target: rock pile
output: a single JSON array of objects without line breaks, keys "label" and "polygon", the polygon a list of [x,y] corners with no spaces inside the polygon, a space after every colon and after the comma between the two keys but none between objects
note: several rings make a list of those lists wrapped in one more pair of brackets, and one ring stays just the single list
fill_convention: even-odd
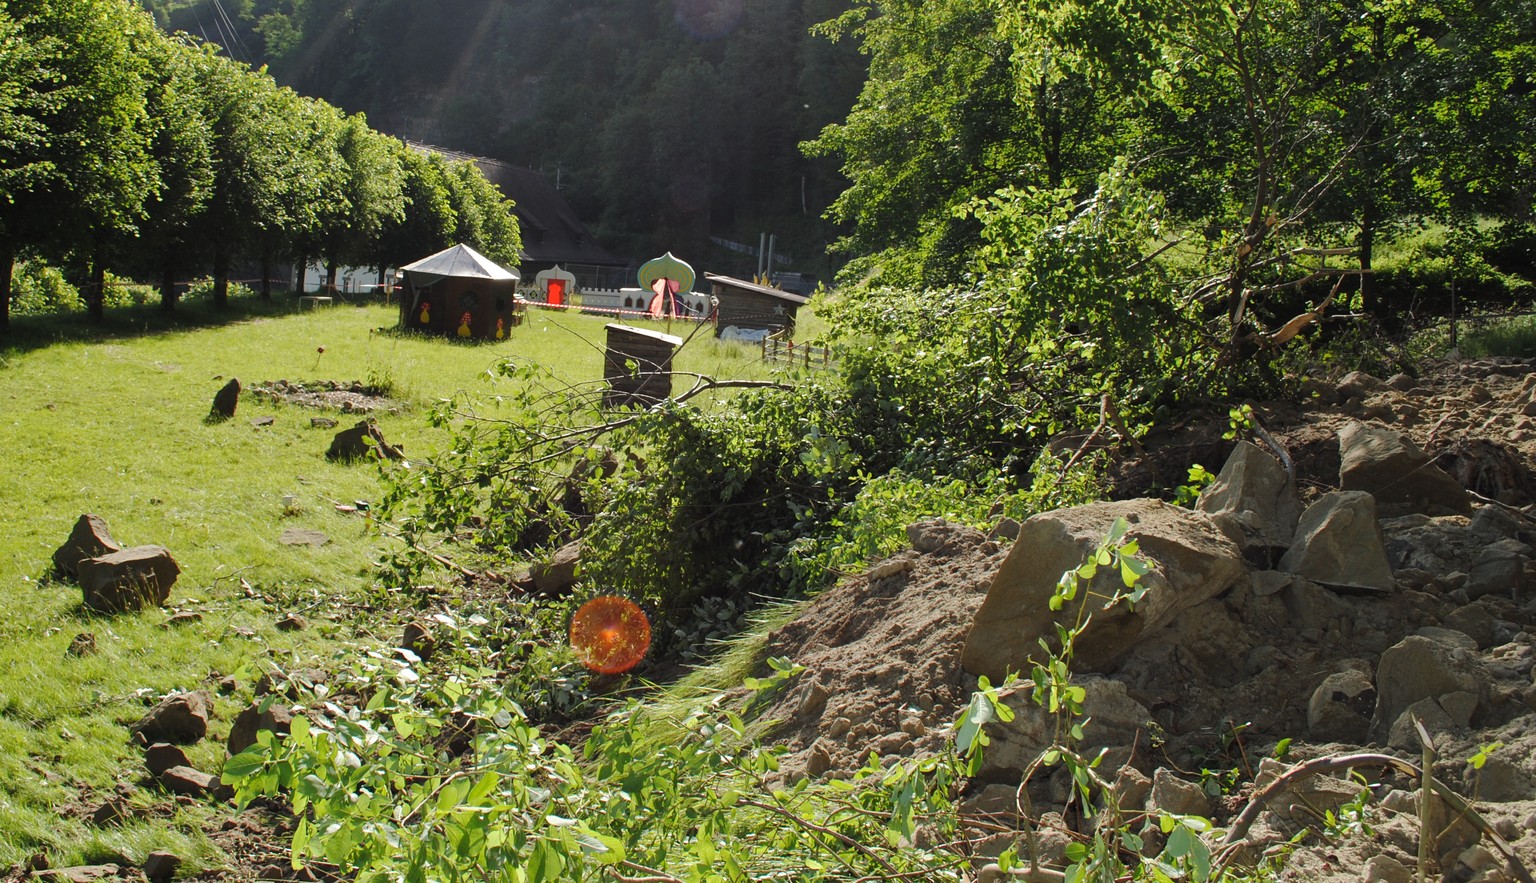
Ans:
[{"label": "rock pile", "polygon": [[93,514],[83,514],[77,521],[68,540],[53,554],[53,562],[59,575],[76,580],[81,587],[85,606],[99,612],[120,613],[164,604],[180,572],[179,566],[168,550],[159,545],[146,545],[123,549],[113,538],[103,518]]},{"label": "rock pile", "polygon": [[[912,537],[943,532],[942,553],[905,552],[813,601],[803,616],[772,634],[768,651],[806,666],[798,682],[761,713],[782,722],[786,776],[846,777],[863,765],[871,751],[886,758],[938,749],[982,673],[997,684],[1007,673],[1028,672],[1057,632],[1046,602],[1063,571],[1078,565],[1120,517],[1154,569],[1146,578],[1153,587],[1135,608],[1095,613],[1073,660],[1086,705],[1085,749],[1107,752],[1099,769],[1128,813],[1189,812],[1225,821],[1284,766],[1260,760],[1290,738],[1290,759],[1321,757],[1369,746],[1417,762],[1421,748],[1415,723],[1429,731],[1441,758],[1436,776],[1485,801],[1486,832],[1446,825],[1433,846],[1442,867],[1464,879],[1504,880],[1490,836],[1514,842],[1515,852],[1536,860],[1536,753],[1536,609],[1522,593],[1536,561],[1525,514],[1473,495],[1408,436],[1390,426],[1354,420],[1335,432],[1332,487],[1302,493],[1281,459],[1258,446],[1240,442],[1194,512],[1149,500],[1103,503],[1038,515],[1022,524],[1007,556],[981,534],[951,525],[914,525]],[[1015,683],[1001,693],[1015,720],[988,724],[992,744],[967,806],[980,813],[1018,805],[1022,787],[1038,819],[1053,820],[1071,838],[1070,782],[1059,768],[1022,779],[1055,736],[1054,725]],[[1366,860],[1414,866],[1418,826],[1414,809],[1371,849],[1333,863],[1332,879],[1363,879]],[[1270,798],[1249,836],[1283,840],[1305,822],[1291,811],[1301,801]],[[1316,813],[1357,797],[1360,785],[1335,776],[1297,784]],[[1356,411],[1398,395],[1407,382],[1371,384],[1362,374],[1341,384]],[[1414,807],[1413,781],[1387,778],[1374,791],[1382,806]],[[1020,838],[1000,833],[987,841],[993,853]],[[1494,741],[1502,744],[1474,767],[1465,761]],[[1221,790],[1229,767],[1241,790]]]}]

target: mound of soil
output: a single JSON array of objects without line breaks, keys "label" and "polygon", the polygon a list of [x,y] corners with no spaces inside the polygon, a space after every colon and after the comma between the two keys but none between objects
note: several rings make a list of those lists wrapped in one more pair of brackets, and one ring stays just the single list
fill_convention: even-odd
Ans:
[{"label": "mound of soil", "polygon": [[[1465,573],[1431,573],[1415,569],[1429,551],[1416,545],[1437,522],[1418,517],[1384,521],[1399,588],[1389,596],[1356,596],[1324,590],[1271,594],[1246,582],[1193,610],[1108,674],[1148,710],[1154,739],[1133,746],[1129,766],[1148,781],[1172,775],[1206,790],[1212,820],[1226,826],[1256,793],[1254,781],[1283,768],[1264,760],[1288,739],[1286,765],[1304,759],[1381,750],[1417,763],[1419,747],[1315,738],[1327,730],[1309,717],[1309,701],[1325,678],[1350,670],[1375,672],[1387,650],[1413,634],[1453,642],[1482,678],[1485,698],[1470,717],[1438,738],[1436,776],[1474,797],[1488,833],[1443,834],[1440,846],[1444,880],[1514,880],[1491,840],[1494,831],[1529,868],[1536,865],[1536,604],[1520,594],[1529,574],[1515,573],[1507,591],[1469,598]],[[871,751],[885,759],[938,752],[978,682],[959,663],[973,617],[1007,552],[979,532],[939,522],[909,528],[915,546],[824,593],[770,637],[768,652],[805,666],[800,678],[762,711],[787,751],[781,766],[784,777],[847,778],[867,763]],[[1442,365],[1421,378],[1352,376],[1315,388],[1307,401],[1253,403],[1256,419],[1292,459],[1304,501],[1339,486],[1339,428],[1358,420],[1405,432],[1476,497],[1475,518],[1457,517],[1441,526],[1470,535],[1473,521],[1507,524],[1512,544],[1536,539],[1531,473],[1536,466],[1536,376],[1529,361],[1487,361]],[[1348,836],[1308,835],[1281,879],[1334,881],[1396,878],[1395,865],[1414,866],[1418,829],[1408,781],[1378,781],[1370,824]],[[1225,414],[1183,423],[1143,441],[1143,453],[1116,458],[1111,471],[1119,497],[1154,496],[1182,483],[1194,462],[1216,472],[1232,449]],[[1047,773],[1027,784],[1033,804],[1063,828],[1065,789]],[[1322,818],[1282,818],[1269,813],[1264,834],[1276,843]],[[1496,742],[1495,763],[1478,768],[1467,761]],[[978,829],[973,836],[998,848],[1012,839]],[[1000,783],[976,782],[973,802],[994,794]],[[1344,795],[1360,787],[1333,778]],[[1061,844],[1077,834],[1060,830]]]}]

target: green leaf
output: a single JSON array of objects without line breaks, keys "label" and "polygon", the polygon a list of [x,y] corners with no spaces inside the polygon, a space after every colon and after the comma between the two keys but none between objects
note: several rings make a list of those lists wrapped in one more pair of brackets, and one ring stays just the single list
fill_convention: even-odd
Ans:
[{"label": "green leaf", "polygon": [[225,761],[221,777],[221,783],[231,785],[235,785],[255,772],[263,769],[266,763],[266,758],[249,749],[232,756]]}]

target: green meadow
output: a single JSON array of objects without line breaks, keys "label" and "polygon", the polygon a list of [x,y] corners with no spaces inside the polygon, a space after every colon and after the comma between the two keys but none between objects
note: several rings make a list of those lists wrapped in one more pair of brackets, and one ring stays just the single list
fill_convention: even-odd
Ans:
[{"label": "green meadow", "polygon": [[[424,418],[433,403],[462,391],[493,395],[503,383],[490,369],[508,357],[549,367],[559,382],[578,386],[601,383],[605,318],[537,310],[504,341],[475,344],[394,334],[394,308],[345,305],[300,312],[284,297],[275,305],[239,300],[227,316],[190,303],[174,324],[146,308],[113,314],[100,329],[61,319],[20,321],[0,349],[0,601],[8,614],[0,623],[0,867],[46,852],[51,866],[108,861],[138,864],[152,849],[176,850],[195,867],[217,867],[219,856],[200,831],[213,808],[173,798],[146,785],[141,752],[125,728],[169,692],[216,688],[221,678],[235,676],[235,692],[218,696],[210,738],[188,751],[195,767],[217,774],[230,722],[262,672],[317,667],[324,660],[393,645],[410,610],[394,611],[372,568],[389,540],[364,513],[337,511],[378,498],[381,477],[369,462],[336,463],[324,457],[336,429],[314,427],[311,417],[329,417],[349,427],[359,415],[265,400],[251,390],[267,382],[361,381],[388,390],[391,406],[374,414],[385,437],[412,458],[430,457],[443,438]],[[167,546],[183,569],[166,607],[117,616],[96,615],[82,606],[79,588],[51,576],[51,556],[83,512],[102,516],[120,544]],[[754,345],[715,341],[704,328],[678,351],[676,370],[732,378],[769,377]],[[207,421],[213,395],[232,377],[246,387],[233,420]],[[118,788],[134,809],[122,825],[95,826],[89,816]],[[289,527],[318,530],[330,539],[324,546],[285,545],[280,538]],[[69,644],[86,632],[95,638],[95,654],[73,655]],[[298,631],[278,630],[277,621],[297,612],[308,624]],[[177,626],[167,622],[178,611],[201,617]],[[670,332],[686,338],[694,327],[678,325]]]}]

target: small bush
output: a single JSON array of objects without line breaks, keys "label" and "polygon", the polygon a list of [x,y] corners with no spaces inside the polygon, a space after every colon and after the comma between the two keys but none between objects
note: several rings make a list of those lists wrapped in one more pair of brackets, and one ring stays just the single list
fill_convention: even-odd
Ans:
[{"label": "small bush", "polygon": [[[206,276],[193,282],[182,297],[183,301],[212,301],[215,284],[213,279]],[[240,283],[231,281],[228,285],[228,295],[230,299],[254,297],[256,293],[253,289]]]},{"label": "small bush", "polygon": [[23,260],[16,264],[12,272],[12,290],[11,313],[18,315],[31,315],[57,313],[77,312],[83,309],[83,303],[78,290],[68,283],[59,270],[40,260]]},{"label": "small bush", "polygon": [[106,308],[118,308],[140,306],[159,302],[159,292],[152,286],[143,284],[108,273],[106,276],[103,295],[103,303]]}]

